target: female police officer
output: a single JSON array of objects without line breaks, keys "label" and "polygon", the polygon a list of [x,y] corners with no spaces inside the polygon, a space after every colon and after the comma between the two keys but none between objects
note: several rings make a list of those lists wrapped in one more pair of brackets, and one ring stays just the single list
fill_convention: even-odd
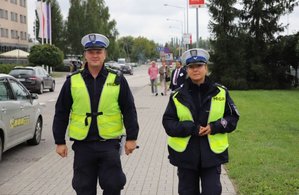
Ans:
[{"label": "female police officer", "polygon": [[109,40],[104,35],[92,33],[87,35],[82,38],[81,42],[85,49],[84,54],[86,61],[84,69],[76,72],[69,76],[65,82],[62,88],[57,101],[53,125],[53,132],[56,145],[57,143],[56,152],[63,157],[67,157],[68,149],[65,143],[65,136],[66,130],[68,127],[69,137],[74,141],[72,148],[74,151],[74,164],[73,187],[78,195],[96,195],[97,179],[98,179],[104,195],[119,195],[121,190],[126,183],[126,179],[122,170],[119,152],[119,139],[124,133],[123,123],[125,127],[127,138],[125,145],[125,150],[126,154],[131,154],[136,147],[136,141],[139,129],[136,111],[132,94],[126,80],[123,76],[105,68],[104,63],[106,56],[106,49],[109,44]]},{"label": "female police officer", "polygon": [[[209,58],[208,52],[202,49],[191,49],[182,54],[182,58],[186,64],[188,77],[183,86],[175,91],[171,96],[165,112],[163,116],[163,125],[168,135],[168,146],[170,163],[178,167],[179,188],[178,190],[180,195],[220,195],[222,190],[220,180],[221,164],[228,162],[228,145],[227,134],[235,129],[238,121],[239,117],[236,107],[230,97],[226,88],[211,81],[207,75],[208,72],[207,65]],[[199,182],[202,190],[200,194]]]}]

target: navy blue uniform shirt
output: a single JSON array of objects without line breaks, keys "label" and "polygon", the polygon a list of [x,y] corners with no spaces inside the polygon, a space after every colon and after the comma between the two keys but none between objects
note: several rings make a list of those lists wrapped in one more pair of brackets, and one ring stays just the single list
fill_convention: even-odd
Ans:
[{"label": "navy blue uniform shirt", "polygon": [[[70,113],[73,102],[71,91],[71,81],[70,77],[67,77],[58,97],[55,108],[55,114],[53,122],[53,133],[55,141],[55,144],[65,144],[65,136],[69,120]],[[137,119],[137,115],[135,106],[133,96],[126,80],[123,75],[118,75],[118,79],[117,79],[120,84],[120,91],[118,101],[123,118],[124,126],[126,130],[127,140],[136,140],[138,135],[139,127]],[[84,80],[87,87],[89,93],[92,112],[98,112],[99,98],[100,100],[101,93],[108,74],[108,70],[103,66],[100,72],[96,78],[91,75],[86,65],[83,71],[75,73],[73,74],[81,74]],[[87,137],[82,141],[95,141],[104,139],[99,136],[97,123],[96,117],[92,116],[91,125]]]}]

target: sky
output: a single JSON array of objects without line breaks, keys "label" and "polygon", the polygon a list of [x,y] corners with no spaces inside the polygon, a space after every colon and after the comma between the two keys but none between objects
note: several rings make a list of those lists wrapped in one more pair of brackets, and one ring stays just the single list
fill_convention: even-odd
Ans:
[{"label": "sky", "polygon": [[[197,27],[196,22],[196,8],[188,8],[188,21],[187,18],[187,9],[186,9],[188,0],[106,0],[105,2],[109,9],[111,19],[114,19],[117,23],[116,27],[119,33],[119,37],[127,36],[131,36],[135,37],[142,36],[161,44],[168,42],[173,38],[181,38],[183,33],[187,33],[187,22],[188,24],[188,31],[192,36],[192,43],[196,42]],[[210,17],[207,8],[198,8],[198,31],[199,37],[205,39],[211,36],[211,35],[208,29],[208,22]],[[280,22],[285,25],[289,22],[289,28],[282,35],[292,34],[299,31],[299,22],[295,21],[299,19],[299,7],[296,7],[294,11],[290,14],[281,18]],[[35,19],[34,11],[36,7],[36,0],[28,0],[28,32],[33,38],[33,22]],[[57,0],[60,6],[61,12],[65,20],[67,18],[70,5],[68,0]]]}]

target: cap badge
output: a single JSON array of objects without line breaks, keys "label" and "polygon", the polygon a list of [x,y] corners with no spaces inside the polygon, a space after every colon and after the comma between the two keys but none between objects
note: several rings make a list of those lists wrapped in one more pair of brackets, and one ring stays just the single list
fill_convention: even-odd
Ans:
[{"label": "cap badge", "polygon": [[197,50],[191,50],[190,52],[191,56],[197,56]]},{"label": "cap badge", "polygon": [[96,41],[96,35],[94,34],[90,34],[89,37],[90,42],[95,43]]}]

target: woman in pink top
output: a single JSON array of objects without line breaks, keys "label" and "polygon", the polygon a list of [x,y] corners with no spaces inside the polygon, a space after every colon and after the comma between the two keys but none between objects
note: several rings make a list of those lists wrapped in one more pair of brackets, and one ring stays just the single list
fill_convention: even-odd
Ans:
[{"label": "woman in pink top", "polygon": [[148,69],[148,75],[150,76],[151,88],[152,94],[156,96],[158,95],[157,86],[158,69],[158,67],[156,65],[156,63],[157,62],[153,61],[150,63],[151,65]]}]

